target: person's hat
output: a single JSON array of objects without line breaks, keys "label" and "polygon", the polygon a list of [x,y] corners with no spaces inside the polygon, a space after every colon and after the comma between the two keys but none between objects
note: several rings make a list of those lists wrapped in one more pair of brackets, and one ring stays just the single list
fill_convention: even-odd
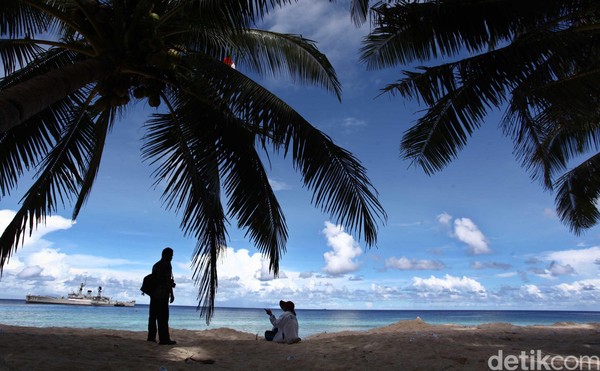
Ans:
[{"label": "person's hat", "polygon": [[291,312],[295,314],[295,304],[291,301],[286,301],[280,300],[280,304],[279,302],[280,307],[282,310]]}]

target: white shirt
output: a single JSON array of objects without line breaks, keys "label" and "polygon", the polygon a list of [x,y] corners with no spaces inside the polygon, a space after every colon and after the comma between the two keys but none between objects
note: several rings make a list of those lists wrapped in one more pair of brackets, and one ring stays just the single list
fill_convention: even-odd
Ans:
[{"label": "white shirt", "polygon": [[291,343],[298,339],[298,328],[299,330],[298,322],[296,317],[293,313],[289,312],[284,312],[278,319],[272,313],[269,317],[270,321],[274,327],[279,328],[273,339],[274,342],[284,343]]}]

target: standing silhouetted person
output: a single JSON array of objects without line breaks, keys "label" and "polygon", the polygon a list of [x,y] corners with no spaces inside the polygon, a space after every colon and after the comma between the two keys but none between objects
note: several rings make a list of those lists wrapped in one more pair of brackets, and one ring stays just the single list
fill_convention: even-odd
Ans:
[{"label": "standing silhouetted person", "polygon": [[169,300],[172,304],[174,300],[173,290],[175,283],[172,274],[172,268],[171,263],[173,256],[173,250],[167,246],[162,252],[162,258],[152,267],[152,273],[157,281],[157,286],[150,296],[149,316],[148,327],[148,341],[156,342],[157,326],[158,328],[159,344],[164,345],[172,345],[177,343],[170,339],[168,323],[169,317]]}]

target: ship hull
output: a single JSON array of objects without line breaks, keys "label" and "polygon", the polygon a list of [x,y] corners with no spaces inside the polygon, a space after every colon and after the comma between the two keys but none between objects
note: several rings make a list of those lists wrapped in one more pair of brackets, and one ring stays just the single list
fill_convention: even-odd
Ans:
[{"label": "ship hull", "polygon": [[101,300],[97,300],[85,298],[74,298],[54,297],[48,296],[30,295],[26,295],[26,303],[31,304],[57,304],[66,305],[89,306],[110,306],[127,307],[131,307],[135,306],[135,301],[130,301],[122,302],[124,301]]}]

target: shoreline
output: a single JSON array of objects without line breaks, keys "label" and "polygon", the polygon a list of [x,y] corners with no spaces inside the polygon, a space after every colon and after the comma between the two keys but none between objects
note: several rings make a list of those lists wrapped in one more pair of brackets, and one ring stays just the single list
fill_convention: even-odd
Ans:
[{"label": "shoreline", "polygon": [[[305,369],[334,370],[396,369],[411,370],[484,370],[502,361],[535,362],[540,368],[538,354],[554,361],[555,369],[559,369],[559,360],[570,362],[584,359],[590,362],[581,369],[600,369],[600,323],[559,323],[549,326],[517,326],[506,323],[491,323],[474,326],[429,324],[417,318],[365,331],[351,332],[322,333],[303,338],[300,343],[291,345],[266,342],[261,336],[225,328],[206,330],[189,330],[171,329],[171,337],[178,342],[173,346],[163,346],[145,341],[145,331],[110,330],[54,327],[21,327],[0,324],[0,370],[159,370],[161,366],[169,370],[189,370],[207,367],[214,370]],[[562,363],[564,369],[569,369],[573,363]],[[536,369],[531,367],[514,369]]]}]

